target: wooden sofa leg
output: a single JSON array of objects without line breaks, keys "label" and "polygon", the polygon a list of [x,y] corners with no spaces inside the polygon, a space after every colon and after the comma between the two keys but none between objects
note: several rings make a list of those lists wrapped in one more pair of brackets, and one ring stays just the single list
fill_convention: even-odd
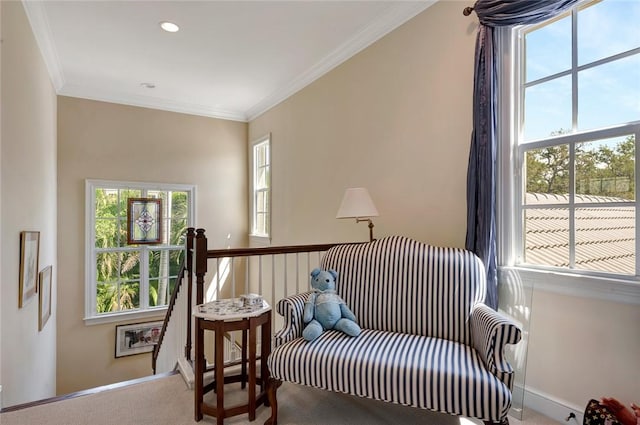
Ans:
[{"label": "wooden sofa leg", "polygon": [[264,425],[277,425],[277,411],[278,409],[276,395],[277,389],[282,385],[282,381],[275,378],[269,377],[267,381],[267,395],[268,401],[271,407],[271,417],[265,421]]},{"label": "wooden sofa leg", "polygon": [[484,423],[486,425],[509,425],[509,421],[507,417],[506,417],[501,421],[500,422],[484,421]]}]

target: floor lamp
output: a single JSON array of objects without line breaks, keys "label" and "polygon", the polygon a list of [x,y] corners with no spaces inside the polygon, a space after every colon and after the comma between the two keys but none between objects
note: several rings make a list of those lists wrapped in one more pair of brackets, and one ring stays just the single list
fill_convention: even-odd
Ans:
[{"label": "floor lamp", "polygon": [[362,222],[368,222],[370,241],[374,241],[373,234],[374,225],[370,217],[377,217],[379,214],[366,188],[348,188],[345,192],[340,206],[336,216],[337,219],[351,218],[355,218],[357,223]]}]

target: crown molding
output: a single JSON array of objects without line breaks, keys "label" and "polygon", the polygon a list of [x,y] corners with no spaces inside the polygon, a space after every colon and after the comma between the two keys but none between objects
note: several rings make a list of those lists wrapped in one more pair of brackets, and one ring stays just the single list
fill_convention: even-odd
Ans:
[{"label": "crown molding", "polygon": [[279,88],[246,111],[232,110],[219,110],[210,106],[148,96],[131,95],[123,92],[117,93],[94,87],[66,84],[62,67],[53,41],[53,37],[45,9],[45,2],[39,1],[21,0],[55,89],[58,95],[164,110],[175,112],[243,122],[251,121],[288,98],[341,64],[429,7],[438,0],[401,1],[395,3],[375,21],[330,53],[323,59],[287,84]]},{"label": "crown molding", "polygon": [[57,93],[64,85],[65,81],[61,65],[56,48],[52,41],[53,37],[47,16],[45,10],[44,2],[22,0],[22,4],[36,40],[42,55],[51,80],[54,87]]},{"label": "crown molding", "polygon": [[53,36],[45,9],[45,2],[37,1],[22,0],[23,6],[55,90],[58,95],[143,107],[228,120],[247,122],[247,115],[241,111],[232,111],[215,109],[208,106],[146,96],[141,96],[104,90],[93,87],[67,84],[64,77],[62,68],[57,51],[53,42]]},{"label": "crown molding", "polygon": [[437,0],[399,2],[388,8],[386,13],[336,49],[319,62],[296,78],[290,83],[280,88],[245,112],[249,121],[253,120],[313,82],[352,57],[423,11],[434,4]]},{"label": "crown molding", "polygon": [[97,89],[93,87],[66,84],[58,91],[58,95],[106,102],[168,111],[234,121],[247,122],[247,116],[241,111],[225,110],[213,108],[206,105],[177,101],[170,99],[147,96],[134,95],[121,92],[120,93],[110,90]]}]

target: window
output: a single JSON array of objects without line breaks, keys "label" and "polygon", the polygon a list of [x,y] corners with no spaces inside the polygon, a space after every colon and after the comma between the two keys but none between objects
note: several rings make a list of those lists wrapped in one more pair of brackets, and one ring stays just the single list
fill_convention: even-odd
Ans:
[{"label": "window", "polygon": [[522,27],[513,31],[514,62],[512,69],[515,109],[513,135],[515,142],[512,152],[512,175],[516,176],[511,194],[514,214],[512,246],[513,264],[602,276],[640,276],[637,206],[637,178],[636,145],[640,139],[640,32],[636,29],[640,15],[640,3],[615,0],[582,2],[567,13],[539,25]]},{"label": "window", "polygon": [[[128,318],[155,315],[168,304],[185,254],[185,240],[186,228],[193,225],[194,198],[195,186],[86,180],[86,291],[85,320],[89,323],[100,323]],[[127,245],[127,207],[129,198],[160,198],[162,212],[161,243],[150,245]]]},{"label": "window", "polygon": [[270,134],[259,139],[251,144],[251,236],[265,238],[270,238],[270,219],[271,215],[270,210],[271,187],[270,178]]}]

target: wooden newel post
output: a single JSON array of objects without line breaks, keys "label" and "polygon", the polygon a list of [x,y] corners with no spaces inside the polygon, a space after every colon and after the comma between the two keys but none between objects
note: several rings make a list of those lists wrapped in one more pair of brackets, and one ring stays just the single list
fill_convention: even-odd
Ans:
[{"label": "wooden newel post", "polygon": [[194,240],[196,235],[194,227],[187,228],[186,241],[186,267],[189,272],[193,272],[193,259],[194,251],[193,253],[194,244]]},{"label": "wooden newel post", "polygon": [[192,315],[193,285],[193,253],[195,233],[195,228],[190,227],[187,229],[186,242],[186,257],[187,281],[187,328],[185,350],[185,357],[187,360],[191,360],[192,337],[192,324],[193,320]]},{"label": "wooden newel post", "polygon": [[196,304],[202,304],[204,301],[204,277],[207,271],[207,241],[204,229],[196,229],[195,246],[195,262],[196,284]]}]

